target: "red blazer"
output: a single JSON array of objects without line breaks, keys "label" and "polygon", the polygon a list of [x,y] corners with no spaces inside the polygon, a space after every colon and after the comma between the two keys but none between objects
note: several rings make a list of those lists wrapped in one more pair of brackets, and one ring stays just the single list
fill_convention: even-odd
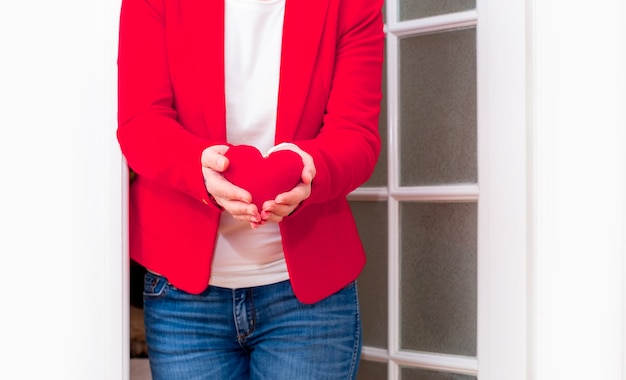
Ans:
[{"label": "red blazer", "polygon": [[[148,268],[162,274],[177,288],[196,294],[207,288],[221,210],[208,200],[201,170],[200,153],[208,146],[226,143],[224,79],[224,0],[124,0],[122,4],[118,61],[119,77],[118,141],[129,164],[138,175],[130,190],[130,256]],[[381,10],[383,0],[286,0],[275,142],[294,142],[313,157],[317,171],[310,196],[296,212],[280,223],[285,256],[294,292],[302,302],[313,303],[339,290],[357,277],[365,263],[365,255],[346,196],[370,177],[381,149],[378,130],[384,38]]]}]

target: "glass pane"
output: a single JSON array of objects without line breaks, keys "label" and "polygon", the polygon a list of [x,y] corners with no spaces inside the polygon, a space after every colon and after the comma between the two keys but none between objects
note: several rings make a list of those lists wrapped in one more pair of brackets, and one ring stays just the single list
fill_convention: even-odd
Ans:
[{"label": "glass pane", "polygon": [[363,329],[363,345],[387,349],[387,326],[388,322],[387,313],[387,255],[387,202],[369,202],[355,201],[350,203],[367,256],[367,262],[364,270],[358,280],[358,288],[360,299],[361,314]]},{"label": "glass pane", "polygon": [[383,22],[385,23],[387,22],[386,15],[386,0],[385,3],[384,2],[381,12],[382,10]]},{"label": "glass pane", "polygon": [[362,360],[359,365],[359,368],[357,376],[357,380],[382,380],[387,379],[387,364],[385,363],[374,362]]},{"label": "glass pane", "polygon": [[476,356],[477,326],[477,203],[428,203],[404,202],[400,204],[401,241],[400,246],[401,274],[401,348],[411,350],[471,356]]},{"label": "glass pane", "polygon": [[409,368],[403,367],[405,368],[401,368],[401,379],[404,380],[475,380],[478,379],[474,376],[465,375],[448,373],[432,371]]},{"label": "glass pane", "polygon": [[387,184],[387,111],[387,79],[386,58],[383,64],[383,72],[382,93],[383,95],[381,103],[381,110],[379,120],[379,131],[381,138],[381,150],[379,158],[372,177],[362,186],[367,187],[385,187]]},{"label": "glass pane", "polygon": [[399,15],[400,20],[405,20],[421,18],[457,12],[475,9],[476,5],[476,0],[422,0],[418,1],[414,0],[400,0],[399,5]]},{"label": "glass pane", "polygon": [[471,28],[405,38],[400,39],[400,131],[400,183],[404,186],[419,186],[477,182],[477,145],[476,126],[477,122],[476,67],[476,28]]}]

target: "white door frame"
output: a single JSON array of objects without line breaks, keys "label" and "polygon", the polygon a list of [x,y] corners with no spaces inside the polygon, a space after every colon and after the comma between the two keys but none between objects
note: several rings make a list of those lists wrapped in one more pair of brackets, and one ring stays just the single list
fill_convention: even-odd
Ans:
[{"label": "white door frame", "polygon": [[479,206],[478,315],[478,356],[480,380],[527,380],[527,224],[528,202],[527,174],[527,118],[526,51],[527,45],[526,2],[522,0],[507,1],[489,0],[478,0],[478,105],[479,177],[480,197]]},{"label": "white door frame", "polygon": [[[423,368],[476,375],[482,380],[527,380],[527,371],[527,206],[527,167],[526,12],[524,0],[502,2],[495,0],[478,0],[476,10],[415,20],[397,22],[398,5],[396,1],[387,2],[388,137],[389,167],[390,174],[398,172],[399,163],[395,153],[398,135],[395,129],[398,124],[398,87],[397,46],[398,38],[403,36],[473,26],[477,27],[478,172],[479,184],[402,189],[395,182],[396,176],[390,175],[389,188],[389,229],[390,252],[389,267],[389,346],[387,351],[366,347],[363,356],[370,360],[389,363],[389,379],[397,379],[401,364],[418,365]],[[478,201],[478,342],[477,359],[471,358],[400,351],[398,316],[398,264],[397,231],[398,219],[396,203],[400,200],[415,200],[416,196],[421,200]],[[359,189],[356,194],[379,196],[386,190]]]}]

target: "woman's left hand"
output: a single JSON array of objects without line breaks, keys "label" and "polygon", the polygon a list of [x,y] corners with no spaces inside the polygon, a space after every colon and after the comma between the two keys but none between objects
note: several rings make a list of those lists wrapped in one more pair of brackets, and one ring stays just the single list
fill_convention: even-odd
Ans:
[{"label": "woman's left hand", "polygon": [[301,182],[289,191],[278,195],[275,200],[271,200],[264,202],[261,213],[262,221],[256,226],[269,222],[279,222],[296,210],[300,204],[310,196],[311,192],[311,184],[316,174],[316,170],[312,156],[307,153],[294,144],[288,143],[284,143],[275,147],[272,151],[285,150],[290,150],[298,153],[301,157],[304,165],[301,177]]}]

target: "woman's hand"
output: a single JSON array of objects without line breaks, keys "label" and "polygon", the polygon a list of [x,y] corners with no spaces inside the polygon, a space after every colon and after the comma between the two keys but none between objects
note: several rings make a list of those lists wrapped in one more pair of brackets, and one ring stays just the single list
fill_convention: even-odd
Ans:
[{"label": "woman's hand", "polygon": [[273,148],[270,152],[282,150],[290,150],[298,153],[301,157],[304,165],[301,177],[301,182],[291,190],[287,192],[279,194],[276,199],[264,202],[261,214],[261,224],[268,222],[280,222],[285,217],[289,215],[305,200],[311,195],[311,187],[312,181],[316,174],[316,170],[313,159],[309,154],[299,148],[296,144],[284,143]]},{"label": "woman's hand", "polygon": [[205,149],[202,154],[201,158],[202,168],[206,190],[213,198],[216,204],[232,215],[235,219],[248,222],[254,227],[258,226],[262,221],[261,216],[255,205],[251,203],[252,197],[250,193],[226,180],[221,173],[227,169],[229,164],[228,158],[224,156],[229,147],[225,145],[215,145]]}]

